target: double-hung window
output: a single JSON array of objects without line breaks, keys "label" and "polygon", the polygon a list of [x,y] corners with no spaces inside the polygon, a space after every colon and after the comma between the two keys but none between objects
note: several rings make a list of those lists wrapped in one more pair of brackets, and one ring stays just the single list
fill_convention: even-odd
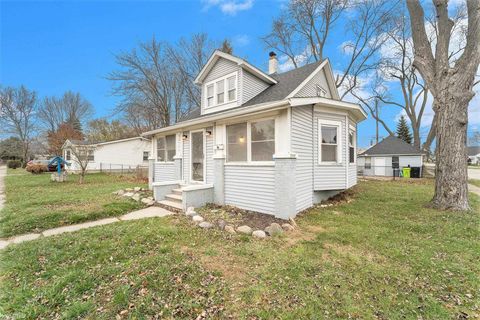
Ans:
[{"label": "double-hung window", "polygon": [[371,157],[365,157],[365,169],[371,169]]},{"label": "double-hung window", "polygon": [[227,136],[227,162],[258,162],[273,161],[273,156],[275,152],[275,119],[266,119],[268,120],[263,120],[239,123],[226,126]]},{"label": "double-hung window", "polygon": [[319,124],[319,162],[325,164],[331,164],[338,163],[342,162],[341,143],[341,122],[337,121],[325,120],[319,119],[318,126]]},{"label": "double-hung window", "polygon": [[356,155],[355,151],[356,145],[356,133],[354,129],[350,128],[349,133],[348,139],[349,147],[349,163],[355,163]]},{"label": "double-hung window", "polygon": [[224,80],[222,80],[216,82],[217,96],[217,104],[223,104],[225,101],[225,97],[224,88],[225,90]]},{"label": "double-hung window", "polygon": [[147,151],[143,151],[143,161],[147,161],[149,157],[149,152]]},{"label": "double-hung window", "polygon": [[220,78],[206,84],[205,87],[206,94],[205,95],[206,99],[205,104],[207,108],[215,106],[233,102],[237,100],[237,74],[233,73]]},{"label": "double-hung window", "polygon": [[213,106],[214,102],[214,86],[213,84],[206,86],[207,96],[207,107],[209,107]]},{"label": "double-hung window", "polygon": [[91,162],[95,161],[94,152],[93,150],[88,150],[87,155],[87,161],[93,161]]},{"label": "double-hung window", "polygon": [[397,169],[399,168],[399,157],[397,156],[392,156],[392,168]]},{"label": "double-hung window", "polygon": [[160,162],[169,162],[173,161],[173,159],[176,153],[176,140],[175,135],[168,135],[170,136],[162,137],[158,137],[157,140],[157,161]]},{"label": "double-hung window", "polygon": [[71,160],[71,152],[72,151],[68,150],[66,152],[66,160],[69,161]]}]

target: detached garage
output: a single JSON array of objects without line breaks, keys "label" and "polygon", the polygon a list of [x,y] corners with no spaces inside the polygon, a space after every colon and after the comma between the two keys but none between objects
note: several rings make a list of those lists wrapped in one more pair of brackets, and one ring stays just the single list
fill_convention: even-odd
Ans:
[{"label": "detached garage", "polygon": [[403,168],[411,168],[411,177],[422,177],[422,172],[424,152],[413,146],[394,136],[390,136],[365,151],[358,156],[358,171],[359,175],[368,176],[384,176],[391,177],[399,175]]}]

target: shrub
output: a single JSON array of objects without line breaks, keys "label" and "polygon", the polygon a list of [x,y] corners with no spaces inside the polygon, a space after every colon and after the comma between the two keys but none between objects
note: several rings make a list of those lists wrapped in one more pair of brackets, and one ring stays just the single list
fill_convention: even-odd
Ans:
[{"label": "shrub", "polygon": [[40,174],[44,172],[47,172],[48,170],[47,166],[42,164],[31,164],[26,166],[26,171],[33,173],[31,174]]},{"label": "shrub", "polygon": [[8,160],[7,163],[7,167],[11,169],[16,169],[21,167],[22,166],[22,162],[19,160]]}]

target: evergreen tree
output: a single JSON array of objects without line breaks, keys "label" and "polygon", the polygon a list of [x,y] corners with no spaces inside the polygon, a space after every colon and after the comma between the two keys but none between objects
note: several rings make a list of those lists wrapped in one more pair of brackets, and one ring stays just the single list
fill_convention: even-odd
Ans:
[{"label": "evergreen tree", "polygon": [[403,140],[409,144],[411,144],[413,140],[408,123],[404,115],[402,115],[397,125],[396,133],[398,138],[402,139]]},{"label": "evergreen tree", "polygon": [[83,130],[82,125],[80,121],[77,117],[75,117],[66,122],[71,125],[75,131],[79,132],[79,133],[83,134]]},{"label": "evergreen tree", "polygon": [[233,48],[229,40],[227,39],[225,39],[222,44],[222,48],[221,46],[220,51],[224,52],[228,54],[233,54]]}]

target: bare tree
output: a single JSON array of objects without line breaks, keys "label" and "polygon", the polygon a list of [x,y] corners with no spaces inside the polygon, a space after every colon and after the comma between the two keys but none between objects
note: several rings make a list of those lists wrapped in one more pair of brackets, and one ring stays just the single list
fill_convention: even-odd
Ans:
[{"label": "bare tree", "polygon": [[38,112],[38,117],[49,132],[55,132],[61,124],[68,123],[73,125],[77,120],[81,123],[85,123],[93,113],[93,108],[90,102],[80,95],[80,93],[75,93],[71,91],[66,91],[61,98],[51,96],[53,97],[45,97],[40,106]]},{"label": "bare tree", "polygon": [[436,12],[435,23],[437,35],[432,53],[432,43],[427,34],[425,14],[422,6],[418,0],[409,0],[407,4],[409,13],[414,46],[414,66],[418,69],[434,98],[433,107],[436,117],[436,172],[435,193],[431,203],[435,208],[444,209],[468,210],[467,154],[466,150],[468,115],[468,106],[475,93],[473,89],[476,74],[480,61],[480,1],[467,1],[467,13],[468,27],[465,39],[466,43],[465,47],[455,60],[451,62],[451,51],[450,44],[454,22],[449,16],[447,0],[433,0],[434,7]]},{"label": "bare tree", "polygon": [[22,144],[22,153],[24,164],[28,160],[30,143],[33,134],[35,130],[35,113],[37,109],[37,95],[35,91],[31,91],[21,85],[19,88],[14,88],[10,87],[4,88],[0,88],[0,124],[3,132],[11,134],[19,138]]},{"label": "bare tree", "polygon": [[68,149],[71,153],[71,161],[75,162],[80,168],[80,174],[79,183],[82,184],[84,183],[85,177],[91,157],[96,149],[95,145],[84,144],[86,145],[71,145]]},{"label": "bare tree", "polygon": [[342,98],[350,94],[352,90],[359,85],[360,78],[370,72],[374,72],[378,65],[378,58],[376,54],[386,38],[385,33],[389,26],[389,18],[396,6],[398,1],[376,0],[359,0],[355,1],[343,0],[292,0],[281,16],[273,21],[271,33],[262,38],[266,46],[271,47],[285,55],[292,66],[296,68],[312,60],[319,61],[324,60],[324,49],[328,44],[328,40],[332,29],[340,18],[348,16],[346,30],[350,40],[343,43],[343,50],[347,58],[343,71],[336,77],[336,85],[340,90]]}]

